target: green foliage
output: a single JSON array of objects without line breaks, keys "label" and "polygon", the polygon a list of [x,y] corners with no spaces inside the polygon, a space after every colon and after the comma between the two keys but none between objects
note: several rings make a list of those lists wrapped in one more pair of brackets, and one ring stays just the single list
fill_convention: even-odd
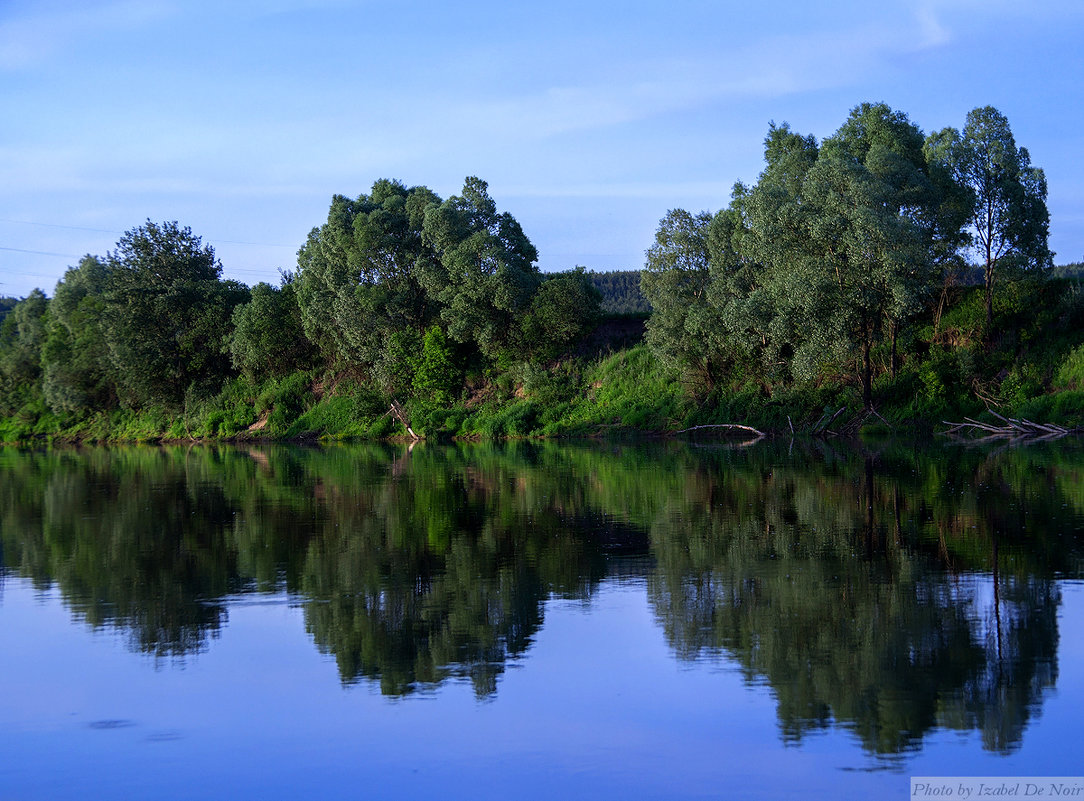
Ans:
[{"label": "green foliage", "polygon": [[180,409],[190,389],[205,397],[215,393],[231,372],[227,349],[233,308],[247,300],[248,290],[235,282],[218,280],[222,269],[211,247],[202,245],[201,239],[172,221],[158,225],[149,221],[145,225],[127,232],[107,258],[108,279],[103,319],[110,356],[122,404],[134,408],[158,403],[173,409]]},{"label": "green foliage", "polygon": [[494,358],[514,344],[514,336],[519,319],[542,280],[536,265],[538,253],[511,214],[497,212],[496,205],[489,195],[487,182],[470,176],[464,183],[462,195],[451,197],[439,205],[429,207],[425,212],[424,239],[439,253],[439,262],[426,272],[423,280],[428,293],[440,306],[440,315],[449,336],[454,341],[474,344],[485,357]]},{"label": "green foliage", "polygon": [[261,412],[268,412],[267,432],[274,435],[284,435],[295,430],[295,422],[311,403],[312,397],[312,375],[303,371],[297,371],[281,378],[267,382],[257,398],[256,409]]},{"label": "green foliage", "polygon": [[422,283],[423,276],[434,270],[438,255],[424,240],[422,230],[427,208],[440,203],[440,198],[425,187],[407,188],[396,181],[377,180],[368,195],[360,195],[355,201],[340,195],[333,197],[326,224],[313,230],[298,255],[297,296],[304,331],[328,363],[372,365],[378,362],[391,334],[404,330],[422,331],[437,313]]},{"label": "green foliage", "polygon": [[[213,250],[178,223],[147,224],[126,233],[105,259],[87,256],[65,274],[50,302],[39,290],[24,300],[0,299],[0,431],[5,438],[65,436],[85,439],[263,436],[387,436],[399,426],[384,415],[390,397],[408,404],[419,431],[434,436],[554,436],[687,427],[692,424],[739,421],[777,429],[818,420],[827,408],[874,406],[894,424],[997,409],[1044,409],[1065,420],[1084,385],[1084,299],[1073,264],[1048,281],[1046,179],[1014,141],[1006,119],[991,107],[972,111],[962,134],[949,128],[926,138],[907,116],[880,103],[857,105],[837,132],[821,142],[772,123],[764,142],[765,166],[754,186],[735,185],[729,205],[717,213],[672,210],[661,220],[642,272],[539,274],[536,250],[511,214],[499,212],[484,180],[467,177],[460,195],[443,200],[428,189],[380,179],[359,198],[333,197],[326,222],[312,231],[280,288],[223,281]],[[653,309],[642,348],[639,320],[600,320],[601,286],[610,308],[641,293]],[[965,264],[966,253],[979,253],[981,264]]]},{"label": "green foliage", "polygon": [[116,402],[116,383],[110,358],[107,334],[103,321],[108,273],[106,265],[98,258],[88,255],[81,260],[79,266],[68,270],[57,285],[51,304],[47,337],[42,355],[44,396],[54,411],[80,415],[114,406]]},{"label": "green foliage", "polygon": [[41,399],[41,353],[46,340],[48,300],[40,290],[34,290],[30,295],[16,304],[0,324],[0,413],[11,414]]},{"label": "green foliage", "polygon": [[942,167],[966,193],[965,219],[972,246],[979,257],[984,273],[987,328],[993,326],[993,290],[996,278],[1007,270],[1043,270],[1052,266],[1052,255],[1048,246],[1049,213],[1046,206],[1047,187],[1044,171],[1031,165],[1028,150],[1017,147],[1007,119],[995,108],[988,106],[969,111],[963,132],[946,128],[930,136],[925,146],[928,158]]},{"label": "green foliage", "polygon": [[535,292],[519,323],[520,337],[517,350],[527,358],[537,361],[546,361],[554,359],[566,352],[594,328],[599,318],[600,294],[582,267],[569,272],[547,275]]},{"label": "green foliage", "polygon": [[395,181],[377,180],[370,194],[353,199],[335,196],[325,225],[313,230],[298,256],[297,296],[304,329],[328,363],[343,369],[358,369],[388,393],[400,395],[410,390],[417,360],[424,359],[422,334],[437,322],[455,347],[459,364],[492,364],[524,357],[551,358],[566,349],[590,329],[597,315],[598,297],[581,271],[544,280],[536,268],[537,252],[511,214],[499,213],[484,181],[471,177],[464,182],[462,194],[443,200],[424,187],[407,188]]},{"label": "green foliage", "polygon": [[1071,351],[1061,363],[1054,378],[1053,385],[1055,389],[1084,390],[1084,344]]},{"label": "green foliage", "polygon": [[603,314],[649,314],[653,308],[641,291],[641,272],[637,270],[596,271],[592,270],[586,273],[591,282],[600,293],[601,297],[600,310]]},{"label": "green foliage", "polygon": [[252,288],[249,302],[237,306],[233,311],[232,322],[233,331],[229,345],[233,366],[255,382],[282,376],[299,369],[307,369],[314,361],[315,351],[304,332],[294,286],[291,281],[285,281],[279,290],[262,282]]},{"label": "green foliage", "polygon": [[724,327],[707,293],[713,279],[712,250],[708,232],[714,220],[707,212],[694,215],[677,208],[668,212],[660,223],[653,246],[647,251],[647,260],[641,278],[641,289],[654,310],[647,324],[646,341],[669,369],[679,373],[695,372],[709,389],[718,377],[717,355],[723,348]]},{"label": "green foliage", "polygon": [[4,319],[19,302],[18,298],[0,295],[0,323],[2,323]]},{"label": "green foliage", "polygon": [[423,339],[422,352],[414,372],[413,383],[414,388],[421,398],[437,406],[446,406],[452,402],[462,384],[461,373],[453,362],[453,354],[446,337],[439,326],[432,326],[427,330]]},{"label": "green foliage", "polygon": [[943,208],[949,200],[931,174],[922,151],[923,135],[904,115],[880,104],[858,106],[835,135],[824,142],[813,160],[810,145],[798,141],[795,156],[770,164],[750,196],[748,254],[765,265],[764,282],[776,314],[770,330],[792,343],[794,374],[811,380],[832,365],[858,362],[865,405],[872,403],[872,351],[893,329],[920,311],[934,284],[942,242],[953,233],[942,229],[941,222],[950,217]]}]

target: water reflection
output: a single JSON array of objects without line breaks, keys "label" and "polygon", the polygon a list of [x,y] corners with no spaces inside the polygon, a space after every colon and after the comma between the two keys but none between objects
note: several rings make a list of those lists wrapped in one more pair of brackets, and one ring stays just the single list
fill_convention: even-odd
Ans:
[{"label": "water reflection", "polygon": [[[1077,523],[1057,499],[1028,489],[1017,495],[1007,483],[974,494],[940,486],[915,470],[900,472],[868,455],[818,472],[779,465],[763,471],[689,473],[684,502],[652,526],[652,540],[659,567],[650,580],[651,598],[670,642],[682,659],[724,654],[738,661],[750,682],[765,680],[775,692],[783,738],[798,741],[809,731],[837,724],[851,729],[870,752],[893,755],[915,748],[933,727],[980,730],[987,749],[1008,753],[1018,746],[1026,723],[1056,679],[1057,611],[1060,596],[1053,574],[1079,566],[1079,539],[1065,536]],[[1032,537],[1005,522],[1034,515],[1062,528]],[[952,473],[959,481],[963,465],[956,463]],[[989,466],[982,463],[972,475],[981,476]],[[983,572],[961,573],[964,564]]]},{"label": "water reflection", "polygon": [[743,451],[678,446],[578,447],[544,444],[399,448],[380,445],[318,449],[279,447],[189,447],[0,451],[0,552],[5,568],[60,592],[78,621],[125,631],[136,649],[167,658],[199,652],[227,626],[230,598],[245,592],[290,592],[303,607],[306,628],[318,649],[334,657],[343,683],[371,682],[387,695],[404,695],[456,678],[469,681],[479,697],[493,697],[508,661],[524,656],[544,622],[545,601],[553,597],[589,599],[602,582],[618,574],[645,578],[651,603],[677,659],[733,661],[753,684],[768,684],[776,698],[781,735],[788,742],[833,725],[848,728],[872,754],[893,755],[913,750],[936,728],[978,731],[988,751],[1011,752],[1057,679],[1059,579],[1081,574],[1082,457],[1072,447],[1052,446],[993,454],[963,450],[828,450],[822,445],[759,446]]}]

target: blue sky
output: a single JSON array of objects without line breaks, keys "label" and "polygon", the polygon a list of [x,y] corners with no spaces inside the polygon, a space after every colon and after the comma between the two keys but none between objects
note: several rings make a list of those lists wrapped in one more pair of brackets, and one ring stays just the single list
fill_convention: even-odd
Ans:
[{"label": "blue sky", "polygon": [[762,166],[762,141],[771,120],[820,137],[831,135],[857,103],[880,100],[905,113],[926,132],[962,124],[969,109],[991,104],[1007,115],[1016,138],[1047,173],[1055,262],[1084,261],[1084,45],[1084,4],[1076,0],[907,0],[810,2],[547,2],[337,2],[333,0],[179,0],[175,2],[4,0],[0,13],[0,294],[23,296],[37,285],[51,294],[58,278],[86,252],[105,255],[123,232],[149,220],[178,220],[216,248],[226,275],[249,283],[278,280],[278,268],[291,268],[308,230],[324,222],[332,194],[356,196],[384,177],[428,186],[444,197],[458,192],[468,174],[485,178],[500,209],[513,213],[538,249],[543,270],[639,268],[660,218],[672,207],[715,210],[727,204],[735,180],[754,181]]}]

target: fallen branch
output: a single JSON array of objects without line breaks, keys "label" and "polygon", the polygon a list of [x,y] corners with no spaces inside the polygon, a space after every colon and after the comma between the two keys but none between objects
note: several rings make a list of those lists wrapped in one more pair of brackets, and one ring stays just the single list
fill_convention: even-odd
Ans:
[{"label": "fallen branch", "polygon": [[827,412],[821,418],[814,426],[811,431],[812,434],[825,433],[833,433],[828,431],[828,427],[846,410],[846,406],[842,406],[825,422],[822,423]]},{"label": "fallen branch", "polygon": [[1081,433],[1079,428],[1068,429],[1055,424],[1036,423],[1029,420],[1006,417],[988,409],[990,414],[1005,425],[987,424],[965,416],[965,422],[957,422],[941,421],[949,428],[943,433],[952,437],[964,431],[980,431],[987,435],[976,441],[980,442],[996,439],[1006,439],[1035,441],[1060,438],[1072,434]]},{"label": "fallen branch", "polygon": [[408,417],[398,402],[393,399],[389,411],[406,429],[415,442],[421,439],[412,429],[410,426]]},{"label": "fallen branch", "polygon": [[761,437],[766,436],[765,433],[758,430],[752,427],[740,424],[711,424],[695,426],[677,431],[672,433],[675,435],[703,429],[737,429],[751,432]]}]

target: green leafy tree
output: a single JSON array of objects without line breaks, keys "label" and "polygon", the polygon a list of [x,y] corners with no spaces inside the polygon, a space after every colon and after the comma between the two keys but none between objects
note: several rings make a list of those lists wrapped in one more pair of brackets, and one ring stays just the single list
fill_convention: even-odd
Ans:
[{"label": "green leafy tree", "polygon": [[41,365],[42,351],[46,337],[49,300],[40,289],[35,289],[25,298],[18,302],[0,324],[0,410],[12,414],[27,404],[41,397]]},{"label": "green leafy tree", "polygon": [[670,212],[660,225],[642,277],[642,289],[654,309],[648,324],[648,342],[665,363],[685,373],[697,385],[710,391],[739,362],[758,365],[757,379],[766,383],[778,377],[781,357],[793,337],[785,318],[779,316],[765,276],[765,263],[775,253],[790,251],[806,243],[794,214],[803,178],[817,158],[818,148],[813,138],[796,135],[786,126],[771,126],[765,145],[767,166],[755,191],[736,183],[730,205],[713,216],[705,213],[695,216],[681,210]]},{"label": "green leafy tree", "polygon": [[251,379],[258,382],[271,378],[277,378],[296,370],[310,367],[315,354],[314,349],[304,332],[294,286],[287,276],[279,289],[262,282],[252,288],[249,302],[235,307],[232,317],[233,332],[230,341],[230,351],[234,367]]},{"label": "green leafy tree", "polygon": [[1041,270],[1052,266],[1053,255],[1048,247],[1049,213],[1046,204],[1047,188],[1044,170],[1031,165],[1029,153],[1024,147],[1017,147],[1007,118],[992,106],[986,106],[969,111],[962,133],[950,127],[935,133],[927,139],[926,148],[930,159],[945,168],[969,194],[967,221],[973,247],[981,261],[984,277],[987,329],[993,329],[993,285],[1004,267],[1031,268]]},{"label": "green leafy tree", "polygon": [[581,266],[569,272],[547,275],[534,293],[527,308],[519,321],[520,340],[519,349],[524,356],[533,360],[553,360],[585,336],[597,324],[600,313],[601,294]]},{"label": "green leafy tree", "polygon": [[440,255],[439,261],[428,264],[423,280],[429,293],[440,305],[440,315],[450,338],[458,342],[475,344],[484,356],[494,358],[513,345],[519,319],[542,280],[536,265],[538,254],[513,216],[506,212],[498,213],[495,203],[489,195],[487,183],[475,177],[468,177],[461,193],[425,210],[424,238]]},{"label": "green leafy tree", "polygon": [[17,298],[6,296],[0,296],[0,324],[2,322],[19,301],[19,299]]},{"label": "green leafy tree", "polygon": [[[409,329],[421,334],[439,312],[421,281],[424,274],[434,268],[439,256],[423,238],[423,226],[427,209],[440,203],[440,198],[425,187],[408,188],[397,181],[376,180],[369,194],[352,199],[337,194],[333,199],[326,224],[313,230],[298,256],[297,296],[305,332],[329,363],[350,364],[379,369],[387,357],[392,336]],[[398,371],[391,366],[382,372],[394,374]]]},{"label": "green leafy tree", "polygon": [[[952,238],[951,217],[943,211],[943,187],[931,178],[923,151],[923,133],[903,115],[882,104],[864,104],[854,109],[846,123],[817,150],[810,141],[768,134],[768,167],[750,196],[749,225],[754,234],[747,239],[753,257],[765,266],[765,280],[775,312],[774,335],[793,346],[793,370],[798,377],[813,378],[832,365],[857,361],[864,405],[872,406],[872,349],[893,335],[901,322],[919,311],[938,276],[943,241]],[[783,158],[773,158],[773,147],[779,139],[789,145]]]},{"label": "green leafy tree", "polygon": [[86,255],[77,267],[69,269],[56,287],[51,303],[47,338],[43,351],[43,388],[46,401],[53,410],[76,413],[107,408],[116,403],[116,391],[103,321],[108,273],[106,264],[98,257]]},{"label": "green leafy tree", "polygon": [[178,409],[191,389],[200,393],[212,393],[231,372],[228,345],[233,308],[247,299],[247,289],[234,281],[220,281],[221,267],[212,249],[187,227],[181,228],[175,221],[158,225],[148,220],[147,224],[127,232],[107,258],[108,281],[103,318],[110,355],[124,405],[139,407],[155,403]]},{"label": "green leafy tree", "polygon": [[453,401],[461,384],[461,374],[455,365],[451,348],[443,331],[439,326],[434,325],[427,330],[423,339],[421,356],[415,369],[413,384],[415,391],[428,401],[437,406],[447,406]]},{"label": "green leafy tree", "polygon": [[709,231],[713,217],[705,211],[695,215],[682,209],[673,209],[661,220],[653,244],[647,251],[645,267],[641,277],[641,288],[653,310],[647,325],[647,341],[669,366],[680,371],[687,369],[699,370],[710,388],[716,378],[713,357],[720,347],[720,340],[723,330],[718,319],[706,312],[708,287],[712,279]]}]

